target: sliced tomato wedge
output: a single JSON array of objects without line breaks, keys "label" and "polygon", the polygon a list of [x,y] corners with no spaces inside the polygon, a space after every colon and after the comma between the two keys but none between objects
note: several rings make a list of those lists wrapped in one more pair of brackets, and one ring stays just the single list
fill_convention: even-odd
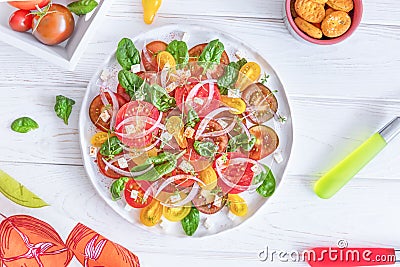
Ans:
[{"label": "sliced tomato wedge", "polygon": [[256,142],[249,154],[249,158],[256,160],[260,160],[270,155],[276,150],[279,145],[279,138],[276,132],[271,128],[267,126],[263,125],[256,125],[249,129],[250,133],[256,137]]},{"label": "sliced tomato wedge", "polygon": [[193,205],[202,213],[207,214],[214,214],[221,210],[225,205],[226,204],[228,195],[223,193],[224,192],[220,192],[216,195],[221,198],[221,205],[215,205],[215,202],[207,203],[207,200],[199,193],[192,201]]},{"label": "sliced tomato wedge", "polygon": [[[225,66],[229,64],[230,62],[228,54],[224,51],[221,57],[220,64],[216,69],[211,75],[215,80],[223,75]],[[197,62],[199,57],[202,53],[204,49],[208,44],[204,43],[205,44],[201,44],[197,45],[189,50],[190,62]],[[194,66],[192,67],[197,67],[192,72],[194,76],[200,76],[203,72],[203,68],[199,66]]]},{"label": "sliced tomato wedge", "polygon": [[[158,132],[158,128],[156,128],[150,133],[145,136],[137,138],[133,138],[129,136],[130,134],[134,135],[136,134],[140,134],[149,129],[154,125],[151,123],[146,123],[145,119],[148,117],[156,121],[160,114],[156,107],[150,103],[143,101],[131,101],[120,108],[116,118],[116,126],[115,131],[118,138],[126,145],[131,146],[136,148],[140,148],[145,147],[151,144],[152,140],[152,134]],[[138,119],[126,124],[119,127],[121,122],[129,118],[138,118]],[[127,132],[127,129],[131,129],[132,127],[136,133],[132,133]]]},{"label": "sliced tomato wedge", "polygon": [[147,206],[152,202],[153,198],[150,194],[147,199],[144,199],[145,191],[149,188],[150,184],[151,183],[142,180],[140,186],[135,180],[131,179],[126,183],[124,191],[124,196],[127,203],[129,205],[134,208],[143,208]]},{"label": "sliced tomato wedge", "polygon": [[[108,168],[107,167],[106,165],[103,161],[104,157],[100,154],[100,150],[97,155],[97,157],[96,161],[100,171],[103,175],[113,179],[118,179],[123,175],[121,175],[114,171]],[[114,162],[113,165],[114,166],[118,168],[120,168],[118,164],[118,162]],[[128,171],[129,171],[128,167],[124,169],[121,170]]]},{"label": "sliced tomato wedge", "polygon": [[[195,181],[194,180],[190,180],[186,178],[187,179],[184,178],[180,179],[175,179],[174,182],[175,184],[180,186],[183,187],[189,187],[193,185]],[[189,177],[193,176],[191,175],[186,173],[179,169],[175,169],[171,174],[171,176],[180,175],[184,174],[188,176]]]},{"label": "sliced tomato wedge", "polygon": [[150,43],[146,45],[146,46],[142,51],[142,62],[146,71],[159,71],[158,65],[157,62],[157,53],[162,52],[160,51],[165,51],[167,47],[167,43],[160,41],[154,41]]},{"label": "sliced tomato wedge", "polygon": [[[218,176],[218,184],[221,188],[224,193],[234,194],[238,194],[247,190],[247,189],[251,184],[254,177],[254,173],[251,169],[253,166],[253,164],[246,162],[238,164],[230,165],[229,161],[236,158],[249,158],[245,155],[240,153],[234,152],[227,152],[227,159],[226,168],[223,169],[222,172],[226,180],[235,185],[234,187],[228,185]],[[214,169],[217,162],[219,158],[219,156],[214,164]]]}]

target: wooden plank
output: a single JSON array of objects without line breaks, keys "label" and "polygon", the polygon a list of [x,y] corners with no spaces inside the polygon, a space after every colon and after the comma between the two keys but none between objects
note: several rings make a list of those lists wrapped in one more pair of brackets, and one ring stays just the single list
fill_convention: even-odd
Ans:
[{"label": "wooden plank", "polygon": [[262,266],[257,257],[258,252],[268,246],[270,250],[301,250],[315,246],[334,246],[339,239],[345,239],[352,247],[367,246],[400,247],[400,231],[397,221],[397,213],[393,211],[393,205],[400,202],[398,191],[400,181],[384,179],[380,181],[368,179],[357,179],[352,181],[337,195],[330,200],[320,200],[313,193],[310,187],[315,178],[311,176],[296,176],[288,175],[274,197],[250,220],[238,228],[215,236],[194,240],[190,238],[174,238],[166,236],[154,236],[150,233],[132,225],[117,216],[95,192],[82,167],[77,166],[10,163],[1,162],[1,168],[61,211],[66,215],[80,221],[97,230],[102,234],[122,244],[138,254],[148,266],[156,266],[168,259],[175,259],[176,254],[182,260],[193,260],[196,264],[210,262],[231,263],[235,266],[246,265]]}]

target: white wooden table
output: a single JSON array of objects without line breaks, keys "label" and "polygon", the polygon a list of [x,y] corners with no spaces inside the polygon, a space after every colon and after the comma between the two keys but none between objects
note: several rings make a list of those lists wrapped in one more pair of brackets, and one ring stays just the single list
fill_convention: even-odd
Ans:
[{"label": "white wooden table", "polygon": [[[332,200],[322,200],[316,197],[311,188],[313,182],[336,162],[396,115],[400,115],[400,5],[396,0],[365,0],[364,18],[357,32],[348,41],[336,46],[321,47],[299,43],[287,32],[282,19],[282,0],[166,0],[154,25],[146,26],[142,21],[141,0],[117,0],[108,12],[107,19],[93,38],[75,72],[67,72],[0,42],[0,168],[19,180],[67,215],[86,224],[138,254],[144,267],[149,266],[276,266],[282,263],[258,261],[258,252],[267,246],[271,249],[290,251],[316,246],[332,246],[340,239],[346,239],[350,246],[383,246],[400,248],[400,232],[398,207],[400,203],[400,170],[399,157],[400,138],[393,142],[385,150],[339,193]],[[182,239],[150,235],[118,217],[96,193],[83,168],[78,140],[78,112],[87,84],[99,65],[114,48],[120,38],[142,32],[159,25],[188,22],[210,25],[231,33],[259,50],[280,75],[290,99],[294,119],[295,143],[287,174],[277,193],[258,214],[239,228],[205,239]],[[67,127],[53,113],[54,99],[58,93],[78,100]],[[9,125],[14,119],[24,115],[32,116],[42,128],[27,135],[12,133]]]}]

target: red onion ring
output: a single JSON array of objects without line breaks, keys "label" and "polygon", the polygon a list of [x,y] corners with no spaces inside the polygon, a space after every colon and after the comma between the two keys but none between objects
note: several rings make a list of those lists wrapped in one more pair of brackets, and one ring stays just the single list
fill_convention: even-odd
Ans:
[{"label": "red onion ring", "polygon": [[199,136],[203,138],[210,137],[215,137],[223,135],[228,133],[232,131],[234,128],[236,124],[236,120],[234,119],[230,125],[226,128],[225,129],[213,132],[205,133],[200,135],[202,136]]},{"label": "red onion ring", "polygon": [[116,167],[107,161],[103,158],[102,159],[103,161],[108,168],[121,175],[127,176],[128,177],[132,177],[141,175],[147,172],[153,168],[153,165],[151,165],[146,169],[141,171],[135,172],[131,172],[125,171],[121,169]]},{"label": "red onion ring", "polygon": [[181,200],[180,202],[171,204],[167,203],[161,203],[162,205],[172,207],[179,207],[183,206],[194,199],[196,196],[198,192],[200,187],[199,187],[198,183],[194,183],[194,184],[190,192],[185,199]]},{"label": "red onion ring", "polygon": [[[124,134],[116,132],[115,134],[124,138],[134,139],[138,139],[146,136],[150,134],[157,128],[165,129],[164,125],[163,125],[160,123],[162,119],[163,115],[163,112],[160,112],[159,118],[157,120],[152,126],[152,127],[147,130],[146,130],[141,133],[135,135],[129,134]],[[150,119],[146,117],[146,121],[148,119]],[[132,118],[136,118],[134,117],[130,117]],[[131,119],[129,118],[125,120]]]},{"label": "red onion ring", "polygon": [[226,107],[221,107],[209,113],[200,123],[197,131],[196,132],[195,138],[196,140],[200,138],[205,129],[210,121],[217,115],[222,112],[231,110],[230,108]]}]

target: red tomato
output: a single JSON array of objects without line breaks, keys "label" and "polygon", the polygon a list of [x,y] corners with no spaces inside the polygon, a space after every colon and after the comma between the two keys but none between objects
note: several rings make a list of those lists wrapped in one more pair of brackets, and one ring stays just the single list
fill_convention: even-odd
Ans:
[{"label": "red tomato", "polygon": [[49,4],[50,0],[32,0],[30,1],[12,1],[8,2],[10,5],[19,9],[28,10],[36,10],[36,6],[37,4],[40,8],[44,7]]},{"label": "red tomato", "polygon": [[[115,179],[119,179],[122,175],[119,174],[112,170],[108,168],[107,167],[103,160],[104,157],[100,154],[100,150],[97,155],[97,159],[96,160],[99,167],[100,172],[104,175],[110,178]],[[117,161],[112,164],[116,167],[119,168],[120,168]],[[129,171],[127,167],[126,169],[122,169],[125,171]]]},{"label": "red tomato", "polygon": [[[182,187],[189,187],[193,185],[195,181],[193,180],[189,180],[187,179],[184,178],[180,179],[175,179],[174,182],[177,186],[178,185]],[[171,176],[180,175],[184,174],[189,176],[191,174],[188,174],[179,169],[175,169],[171,174]]]},{"label": "red tomato", "polygon": [[20,32],[25,32],[31,29],[32,27],[33,15],[27,10],[17,10],[10,16],[9,20],[9,24],[12,30]]},{"label": "red tomato", "polygon": [[[120,108],[116,118],[116,130],[117,136],[124,144],[138,148],[146,147],[151,143],[152,139],[152,134],[158,130],[157,128],[151,133],[143,137],[139,138],[130,138],[126,136],[121,136],[127,134],[126,128],[129,124],[133,126],[137,129],[137,134],[139,134],[146,130],[150,129],[154,125],[151,123],[147,123],[142,119],[148,117],[154,120],[157,120],[160,114],[156,107],[151,104],[147,102],[141,101],[131,101]],[[118,128],[118,125],[124,120],[131,117],[135,117],[137,116],[144,117],[122,126]]]},{"label": "red tomato", "polygon": [[260,160],[268,156],[274,152],[277,148],[279,144],[279,138],[275,131],[271,128],[267,126],[263,125],[255,125],[249,129],[250,133],[256,137],[256,141],[254,146],[249,153],[249,158],[256,160]]},{"label": "red tomato", "polygon": [[225,205],[227,201],[228,196],[222,192],[218,192],[218,197],[221,198],[221,205],[219,206],[215,205],[214,202],[208,203],[206,199],[199,192],[198,194],[192,201],[193,205],[199,210],[199,212],[206,214],[214,214],[221,210]]},{"label": "red tomato", "polygon": [[[247,190],[247,189],[251,184],[255,173],[251,169],[253,164],[247,162],[233,165],[229,164],[229,160],[237,158],[247,158],[246,156],[240,153],[232,152],[228,152],[227,159],[228,157],[227,167],[222,170],[222,174],[223,174],[225,179],[226,179],[237,186],[232,187],[228,185],[219,177],[218,180],[218,184],[221,188],[224,193],[234,194],[238,194]],[[217,161],[219,157],[215,160]]]},{"label": "red tomato", "polygon": [[[222,76],[224,72],[224,67],[230,63],[229,57],[226,52],[227,51],[224,51],[221,57],[220,64],[212,74],[211,76],[216,79]],[[200,44],[194,47],[189,50],[190,62],[197,62],[199,57],[202,53],[204,49],[207,45],[207,43],[203,44]],[[196,69],[191,71],[194,76],[201,76],[203,72],[203,68],[199,66],[196,64],[192,67]]]},{"label": "red tomato", "polygon": [[38,15],[34,17],[33,22],[32,29],[34,29],[33,34],[35,38],[44,44],[49,45],[56,45],[68,39],[72,34],[74,30],[75,26],[75,22],[74,18],[72,14],[67,7],[59,4],[52,4],[47,14],[42,17]]},{"label": "red tomato", "polygon": [[156,57],[157,53],[162,52],[160,51],[165,51],[167,47],[167,43],[160,41],[154,41],[146,45],[142,52],[142,61],[146,71],[159,71]]},{"label": "red tomato", "polygon": [[[147,188],[145,188],[132,179],[127,182],[125,186],[124,193],[125,199],[128,204],[129,205],[135,208],[143,208],[149,205],[152,201],[153,197],[149,195],[147,199],[143,203],[143,199],[145,192],[145,191],[150,185],[149,183],[147,187]],[[135,191],[134,190],[138,192],[136,198],[132,198],[132,191]]]},{"label": "red tomato", "polygon": [[121,97],[125,99],[125,101],[129,102],[131,99],[129,95],[126,91],[125,88],[124,88],[119,84],[118,83],[117,92]]}]

